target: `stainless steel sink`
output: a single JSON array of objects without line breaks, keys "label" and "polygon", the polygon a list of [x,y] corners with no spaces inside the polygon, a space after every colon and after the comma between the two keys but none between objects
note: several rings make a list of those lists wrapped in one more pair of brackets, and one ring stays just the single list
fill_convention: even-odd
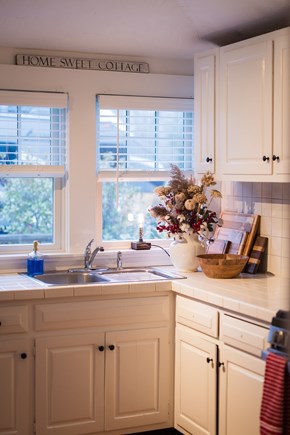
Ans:
[{"label": "stainless steel sink", "polygon": [[175,273],[169,272],[165,272],[157,269],[151,268],[123,268],[121,269],[111,269],[106,271],[98,272],[98,275],[105,277],[108,281],[113,282],[128,282],[135,281],[133,282],[146,281],[154,281],[167,280],[182,279],[186,277]]},{"label": "stainless steel sink", "polygon": [[51,273],[46,273],[42,275],[37,275],[32,278],[44,283],[54,285],[70,285],[77,284],[81,285],[85,284],[96,283],[108,282],[109,281],[98,274],[93,272],[49,272]]},{"label": "stainless steel sink", "polygon": [[82,285],[94,283],[100,283],[105,284],[122,282],[159,281],[179,279],[185,278],[184,276],[169,272],[166,272],[151,268],[124,268],[120,269],[106,269],[93,271],[81,270],[71,270],[64,272],[49,272],[42,275],[35,276],[31,279],[37,280],[50,285]]}]

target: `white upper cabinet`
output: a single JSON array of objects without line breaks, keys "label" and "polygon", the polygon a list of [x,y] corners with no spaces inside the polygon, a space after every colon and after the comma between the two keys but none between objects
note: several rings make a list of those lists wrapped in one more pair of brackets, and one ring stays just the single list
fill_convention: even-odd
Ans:
[{"label": "white upper cabinet", "polygon": [[273,46],[272,40],[257,42],[249,41],[225,47],[220,50],[220,127],[221,171],[223,175],[248,174],[265,174],[270,175],[272,171],[269,162],[272,152],[272,80]]},{"label": "white upper cabinet", "polygon": [[[290,175],[290,32],[275,39],[274,69],[275,73],[274,78],[274,137],[274,151],[272,157],[274,172],[279,176]],[[289,177],[287,177],[287,181],[289,181]]]},{"label": "white upper cabinet", "polygon": [[215,141],[216,137],[215,124],[216,85],[217,50],[198,55],[194,58],[194,78],[195,88],[194,92],[195,102],[195,140],[194,144],[195,164],[195,171],[197,174],[206,172],[207,171],[215,172]]},{"label": "white upper cabinet", "polygon": [[221,180],[243,181],[290,182],[290,27],[223,47],[195,57],[195,170],[197,174],[211,170]]}]

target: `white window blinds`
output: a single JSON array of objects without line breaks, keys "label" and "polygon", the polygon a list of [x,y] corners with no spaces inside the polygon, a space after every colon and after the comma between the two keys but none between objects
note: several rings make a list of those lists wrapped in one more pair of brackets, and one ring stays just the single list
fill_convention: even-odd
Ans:
[{"label": "white window blinds", "polygon": [[67,94],[59,93],[4,91],[0,91],[0,176],[5,177],[33,177],[37,176],[50,177],[60,177],[64,175],[66,162],[67,122],[67,105],[68,101]]},{"label": "white window blinds", "polygon": [[158,172],[164,178],[169,171],[171,162],[177,165],[184,171],[192,171],[193,165],[193,99],[188,99],[137,97],[131,97],[100,95],[97,99],[97,141],[98,159],[97,163],[99,178],[108,178],[112,175],[117,173],[119,178],[137,178],[143,175],[157,179]]}]

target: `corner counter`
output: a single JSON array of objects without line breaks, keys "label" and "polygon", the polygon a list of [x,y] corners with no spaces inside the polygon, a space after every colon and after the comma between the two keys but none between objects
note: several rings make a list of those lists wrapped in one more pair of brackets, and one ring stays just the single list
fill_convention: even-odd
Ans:
[{"label": "corner counter", "polygon": [[[75,298],[95,296],[104,297],[108,296],[112,297],[124,295],[131,296],[143,294],[154,294],[166,291],[170,291],[200,301],[265,322],[269,323],[279,309],[290,310],[290,286],[289,279],[274,276],[270,274],[259,274],[255,275],[243,274],[233,279],[215,279],[206,277],[203,272],[192,272],[183,274],[187,279],[168,281],[135,282],[115,284],[92,284],[68,286],[50,286],[34,280],[25,275],[19,274],[0,274],[0,302],[60,298]],[[173,270],[173,267],[161,267],[158,269]]]}]

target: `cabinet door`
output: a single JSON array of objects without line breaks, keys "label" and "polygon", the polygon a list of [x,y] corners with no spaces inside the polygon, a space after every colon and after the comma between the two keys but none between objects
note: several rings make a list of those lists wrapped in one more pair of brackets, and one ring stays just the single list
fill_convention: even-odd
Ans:
[{"label": "cabinet door", "polygon": [[119,429],[165,422],[168,422],[170,372],[169,335],[169,328],[154,328],[151,329],[109,332],[106,336],[106,375],[105,410],[105,430]]},{"label": "cabinet door", "polygon": [[198,435],[216,435],[216,405],[217,383],[216,367],[217,355],[217,345],[203,338],[192,330],[178,325],[176,329],[176,349],[175,372],[175,427],[180,430],[184,429],[191,434]]},{"label": "cabinet door", "polygon": [[219,420],[219,435],[259,435],[259,418],[262,394],[265,363],[263,360],[234,349],[224,346],[221,350],[219,358],[222,364],[219,369],[219,407],[220,411]]},{"label": "cabinet door", "polygon": [[196,57],[194,60],[194,77],[195,89],[194,93],[195,119],[195,141],[194,145],[195,153],[195,173],[203,173],[207,171],[215,172],[215,85],[216,63],[216,57],[215,53],[210,55],[201,57],[202,58]]},{"label": "cabinet door", "polygon": [[26,435],[32,432],[33,427],[32,400],[33,383],[32,382],[33,359],[32,346],[30,341],[24,339],[0,341],[0,435]]},{"label": "cabinet door", "polygon": [[[274,69],[275,73],[274,78],[274,142],[274,150],[272,160],[274,157],[273,168],[276,175],[290,175],[290,123],[289,119],[290,115],[290,44],[290,35],[285,35],[275,39],[275,60]],[[281,180],[283,181],[290,181],[288,176],[288,178]]]},{"label": "cabinet door", "polygon": [[104,429],[103,417],[104,413],[104,351],[104,334],[100,333],[91,334],[47,337],[36,339],[36,433],[41,435],[50,434],[83,434],[100,431]]},{"label": "cabinet door", "polygon": [[272,93],[273,87],[272,83],[273,53],[272,41],[266,41],[239,43],[221,49],[220,56],[220,130],[221,169],[223,174],[272,174],[272,169]]}]

